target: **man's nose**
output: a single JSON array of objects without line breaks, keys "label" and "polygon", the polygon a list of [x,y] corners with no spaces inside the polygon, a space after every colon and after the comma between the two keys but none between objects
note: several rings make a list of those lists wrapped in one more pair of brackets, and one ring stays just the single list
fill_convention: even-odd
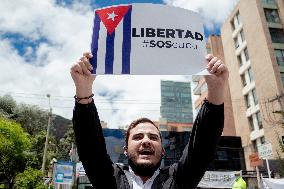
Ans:
[{"label": "man's nose", "polygon": [[145,146],[149,146],[150,144],[150,138],[148,136],[144,136],[143,140],[142,141],[142,145]]}]

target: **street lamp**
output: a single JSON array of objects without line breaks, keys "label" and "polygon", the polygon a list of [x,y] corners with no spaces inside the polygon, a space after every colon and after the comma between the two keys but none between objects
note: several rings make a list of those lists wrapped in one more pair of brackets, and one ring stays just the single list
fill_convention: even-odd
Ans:
[{"label": "street lamp", "polygon": [[52,109],[50,105],[50,99],[51,95],[49,94],[46,95],[49,100],[49,114],[48,123],[46,137],[45,145],[44,150],[42,165],[42,168],[41,168],[43,175],[45,171],[46,158],[47,154],[48,143],[49,137],[49,132],[51,123],[52,113]]}]

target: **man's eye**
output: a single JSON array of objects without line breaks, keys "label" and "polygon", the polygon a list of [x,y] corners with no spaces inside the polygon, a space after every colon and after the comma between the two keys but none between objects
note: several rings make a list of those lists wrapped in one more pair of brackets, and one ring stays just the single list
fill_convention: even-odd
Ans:
[{"label": "man's eye", "polygon": [[158,138],[157,136],[151,136],[150,139],[155,141],[159,139]]},{"label": "man's eye", "polygon": [[142,137],[138,135],[139,136],[134,136],[133,139],[136,140],[140,140]]}]

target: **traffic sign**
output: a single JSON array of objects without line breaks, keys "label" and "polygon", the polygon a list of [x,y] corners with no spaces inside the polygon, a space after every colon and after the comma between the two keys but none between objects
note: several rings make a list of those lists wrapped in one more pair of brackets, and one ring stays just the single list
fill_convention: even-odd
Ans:
[{"label": "traffic sign", "polygon": [[261,166],[263,165],[263,163],[262,159],[260,159],[257,153],[251,153],[253,154],[249,155],[250,162],[250,166],[252,167]]},{"label": "traffic sign", "polygon": [[271,143],[266,143],[264,144],[263,144],[259,146],[258,145],[258,150],[260,158],[265,159],[266,159],[273,155],[272,147]]}]

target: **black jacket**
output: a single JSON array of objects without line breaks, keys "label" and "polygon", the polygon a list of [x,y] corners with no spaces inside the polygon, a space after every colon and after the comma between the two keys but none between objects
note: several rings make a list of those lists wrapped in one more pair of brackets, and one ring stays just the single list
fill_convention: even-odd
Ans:
[{"label": "black jacket", "polygon": [[[185,148],[181,159],[176,163],[168,167],[160,168],[160,173],[155,179],[151,189],[195,189],[203,176],[206,170],[208,165],[214,157],[215,149],[222,132],[224,124],[224,105],[214,105],[205,100],[195,120],[189,142]],[[129,170],[127,166],[119,166],[111,161],[110,157],[107,153],[105,141],[96,107],[93,102],[86,105],[76,103],[73,114],[73,124],[78,150],[79,157],[82,162],[87,175],[93,186],[97,189],[130,189],[132,185],[128,181],[125,171]]]}]

